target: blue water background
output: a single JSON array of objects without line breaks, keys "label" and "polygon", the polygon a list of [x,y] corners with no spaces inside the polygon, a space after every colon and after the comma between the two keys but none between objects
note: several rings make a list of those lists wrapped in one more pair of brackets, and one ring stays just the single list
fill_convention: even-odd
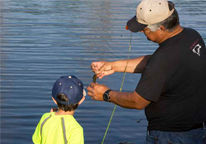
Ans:
[{"label": "blue water background", "polygon": [[[51,98],[51,91],[54,81],[63,75],[73,74],[83,81],[85,88],[91,83],[93,74],[90,68],[91,62],[103,60],[110,61],[127,58],[128,54],[130,36],[130,32],[125,29],[125,25],[128,19],[134,16],[137,4],[141,0],[39,0],[0,0],[1,7],[1,26],[0,53],[1,75],[0,103],[1,109],[0,113],[1,133],[0,142],[3,144],[27,144],[32,143],[32,135],[39,120],[42,114],[50,111],[50,108],[55,106]],[[146,134],[147,121],[144,114],[144,110],[138,110],[124,109],[117,106],[113,119],[105,140],[105,144],[115,144],[126,141],[138,144],[144,143]],[[74,116],[84,129],[85,139],[85,144],[97,144],[101,142],[114,107],[112,103],[101,102],[92,100],[87,96],[85,101],[77,110]],[[202,36],[206,42],[206,0],[173,0],[180,15],[181,26],[195,28]],[[132,34],[132,41],[130,58],[153,53],[158,45],[148,41],[143,34],[139,33]],[[112,89],[119,91],[124,73],[116,73],[96,82],[106,85]],[[141,75],[139,74],[127,74],[122,91],[133,91],[137,84]]]}]

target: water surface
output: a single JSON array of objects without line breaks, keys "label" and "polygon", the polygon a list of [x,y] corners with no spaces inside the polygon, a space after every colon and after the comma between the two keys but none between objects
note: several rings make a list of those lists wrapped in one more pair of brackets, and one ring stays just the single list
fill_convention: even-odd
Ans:
[{"label": "water surface", "polygon": [[[49,111],[51,107],[55,106],[51,99],[51,92],[52,86],[56,79],[63,75],[73,74],[83,81],[85,87],[91,83],[93,74],[90,68],[91,62],[102,60],[112,61],[120,59],[126,59],[128,54],[130,36],[130,32],[125,30],[125,25],[128,19],[134,16],[137,4],[139,0],[131,0],[127,1],[123,0],[50,0],[5,0],[1,2],[1,54],[1,98],[0,102],[1,108],[1,138],[0,140],[2,144],[27,144],[32,143],[31,137],[42,114]],[[123,141],[132,142],[138,144],[144,143],[145,139],[147,122],[143,110],[136,110],[124,109],[117,106],[113,119],[105,140],[105,144],[116,144]],[[87,96],[85,102],[76,110],[75,117],[84,128],[85,140],[85,144],[97,144],[101,142],[112,112],[114,107],[112,103],[93,101]],[[188,0],[175,0],[176,7],[180,15],[180,21],[182,26],[194,28],[201,34],[206,42],[206,0]],[[147,41],[144,35],[135,33],[132,37],[132,43],[131,58],[153,53],[158,45]],[[117,73],[96,82],[109,86],[111,89],[119,91],[121,84],[123,73]],[[140,78],[140,74],[127,74],[122,91],[133,91]]]}]

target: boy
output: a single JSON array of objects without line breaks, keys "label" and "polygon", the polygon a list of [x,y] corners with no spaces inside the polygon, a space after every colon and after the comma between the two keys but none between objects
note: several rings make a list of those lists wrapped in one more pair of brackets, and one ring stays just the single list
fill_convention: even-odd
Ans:
[{"label": "boy", "polygon": [[32,137],[33,142],[36,144],[84,144],[84,140],[83,129],[73,116],[74,113],[78,106],[79,105],[85,100],[86,92],[85,92],[83,83],[77,78],[75,76],[71,75],[72,76],[63,76],[54,83],[52,91],[52,98],[54,102],[58,106],[58,110],[54,113],[52,108],[50,112],[51,113],[45,113],[42,117],[36,128],[36,129]]}]

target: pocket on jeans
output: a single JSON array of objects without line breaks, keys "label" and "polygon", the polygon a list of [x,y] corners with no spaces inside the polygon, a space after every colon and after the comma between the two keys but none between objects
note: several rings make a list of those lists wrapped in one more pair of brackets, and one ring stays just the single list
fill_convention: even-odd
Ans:
[{"label": "pocket on jeans", "polygon": [[158,135],[156,136],[151,135],[147,134],[146,139],[146,144],[158,144]]}]

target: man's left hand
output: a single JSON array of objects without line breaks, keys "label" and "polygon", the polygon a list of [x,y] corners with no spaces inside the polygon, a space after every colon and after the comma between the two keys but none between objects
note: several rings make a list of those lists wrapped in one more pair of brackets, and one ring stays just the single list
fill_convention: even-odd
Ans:
[{"label": "man's left hand", "polygon": [[103,101],[103,95],[105,92],[105,91],[109,89],[107,86],[95,83],[91,83],[87,88],[88,92],[88,94],[91,98],[92,99],[94,100]]}]

